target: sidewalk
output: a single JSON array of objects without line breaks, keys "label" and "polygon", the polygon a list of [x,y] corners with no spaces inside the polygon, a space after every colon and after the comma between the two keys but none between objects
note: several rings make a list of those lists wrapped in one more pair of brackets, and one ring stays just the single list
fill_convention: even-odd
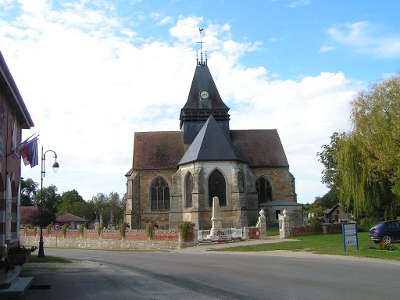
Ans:
[{"label": "sidewalk", "polygon": [[207,253],[207,251],[220,249],[225,248],[240,246],[245,246],[262,244],[269,243],[278,243],[282,242],[297,241],[294,239],[280,239],[279,236],[270,236],[272,237],[268,237],[264,240],[255,240],[239,241],[222,243],[218,243],[202,244],[192,247],[174,250],[173,252],[186,253],[193,253],[197,254],[202,253]]}]

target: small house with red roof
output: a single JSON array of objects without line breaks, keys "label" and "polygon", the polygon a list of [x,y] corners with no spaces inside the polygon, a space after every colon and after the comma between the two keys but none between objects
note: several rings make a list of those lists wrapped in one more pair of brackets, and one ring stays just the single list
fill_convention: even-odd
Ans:
[{"label": "small house with red roof", "polygon": [[62,214],[56,217],[56,223],[60,225],[67,224],[68,224],[70,229],[77,229],[79,225],[84,224],[82,225],[86,225],[87,224],[87,220],[81,217],[74,215],[70,213],[64,213],[66,214]]}]

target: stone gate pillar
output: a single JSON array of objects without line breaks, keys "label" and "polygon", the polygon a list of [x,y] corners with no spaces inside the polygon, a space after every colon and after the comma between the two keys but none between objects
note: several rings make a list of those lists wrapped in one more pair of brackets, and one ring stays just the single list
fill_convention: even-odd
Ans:
[{"label": "stone gate pillar", "polygon": [[279,218],[279,226],[280,238],[287,238],[290,236],[289,217],[287,214],[286,208],[285,210],[284,208],[282,216],[280,213]]}]

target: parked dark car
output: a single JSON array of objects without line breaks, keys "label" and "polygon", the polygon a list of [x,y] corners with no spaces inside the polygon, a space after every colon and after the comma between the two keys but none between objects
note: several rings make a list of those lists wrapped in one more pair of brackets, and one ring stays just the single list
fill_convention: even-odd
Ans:
[{"label": "parked dark car", "polygon": [[400,221],[394,220],[392,221],[386,221],[378,224],[371,228],[370,231],[369,235],[372,241],[376,243],[378,243],[382,241],[385,243],[390,244],[394,242],[400,242]]}]

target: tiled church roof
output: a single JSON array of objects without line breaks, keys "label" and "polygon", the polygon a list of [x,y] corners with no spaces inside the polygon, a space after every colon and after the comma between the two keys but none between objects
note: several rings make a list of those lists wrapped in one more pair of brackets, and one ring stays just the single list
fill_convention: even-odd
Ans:
[{"label": "tiled church roof", "polygon": [[269,130],[231,130],[231,140],[239,155],[252,167],[288,167],[289,165],[278,133],[276,129],[271,129]]},{"label": "tiled church roof", "polygon": [[[133,167],[125,176],[130,176],[133,170],[176,169],[179,162],[183,156],[187,146],[183,144],[183,133],[180,131],[163,131],[159,132],[135,132],[134,145]],[[288,167],[288,162],[278,134],[277,130],[230,130],[232,143],[241,159],[249,164],[250,167]]]},{"label": "tiled church roof", "polygon": [[133,169],[138,170],[169,169],[177,167],[177,164],[184,154],[183,133],[179,131],[164,131],[160,132],[136,132],[134,138],[134,146]]}]

